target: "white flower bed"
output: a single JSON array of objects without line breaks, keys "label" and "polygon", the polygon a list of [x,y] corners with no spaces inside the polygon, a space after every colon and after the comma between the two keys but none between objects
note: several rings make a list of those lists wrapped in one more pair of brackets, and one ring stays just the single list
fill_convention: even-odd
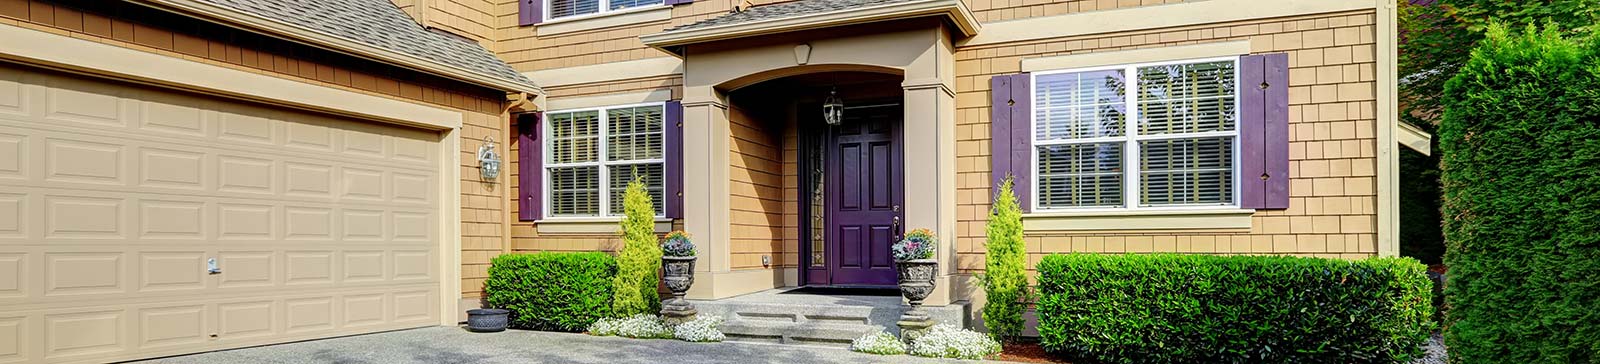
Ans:
[{"label": "white flower bed", "polygon": [[699,315],[694,320],[680,324],[674,327],[672,336],[680,340],[691,342],[719,342],[725,339],[724,334],[720,332],[719,328],[722,322],[722,317],[707,315]]},{"label": "white flower bed", "polygon": [[635,338],[673,338],[673,330],[668,327],[656,316],[645,314],[640,314],[623,318],[603,318],[590,325],[587,331],[592,335],[601,336],[617,336]]},{"label": "white flower bed", "polygon": [[882,331],[877,332],[865,335],[852,341],[851,350],[859,352],[882,355],[898,355],[906,353],[906,347],[897,336]]},{"label": "white flower bed", "polygon": [[940,358],[951,358],[977,360],[999,353],[1001,349],[1000,344],[986,335],[947,324],[941,324],[935,326],[925,335],[913,342],[909,350],[912,355]]}]

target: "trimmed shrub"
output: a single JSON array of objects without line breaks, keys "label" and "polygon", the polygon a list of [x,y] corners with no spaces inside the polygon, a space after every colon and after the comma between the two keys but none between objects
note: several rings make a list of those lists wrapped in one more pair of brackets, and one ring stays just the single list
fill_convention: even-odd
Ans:
[{"label": "trimmed shrub", "polygon": [[614,281],[615,297],[612,303],[612,312],[619,317],[643,314],[658,314],[661,302],[658,292],[662,252],[654,231],[655,210],[651,198],[637,176],[627,187],[624,193],[624,217],[621,223],[624,245],[617,258],[619,270]]},{"label": "trimmed shrub", "polygon": [[1442,164],[1444,230],[1447,249],[1444,260],[1449,269],[1446,289],[1446,328],[1444,337],[1452,363],[1600,363],[1600,258],[1600,106],[1600,41],[1565,39],[1558,31],[1532,29],[1516,35],[1495,24],[1470,58],[1445,86],[1445,111],[1439,130]]},{"label": "trimmed shrub", "polygon": [[615,259],[608,254],[595,252],[577,253],[544,252],[533,254],[505,254],[493,259],[485,285],[488,304],[492,307],[511,310],[511,327],[526,329],[575,332],[583,330],[598,319],[611,315],[612,282],[617,271]]},{"label": "trimmed shrub", "polygon": [[1013,177],[1007,175],[997,196],[986,226],[987,235],[986,270],[979,276],[982,280],[987,298],[982,313],[984,324],[991,336],[997,340],[1013,341],[1020,337],[1024,324],[1024,314],[1030,297],[1029,286],[1025,271],[1026,248],[1024,239],[1020,208],[1013,189]]},{"label": "trimmed shrub", "polygon": [[1272,256],[1143,255],[1071,255],[1048,255],[1038,266],[1041,297],[1037,306],[1042,345],[1048,351],[1076,359],[1112,363],[1401,363],[1420,356],[1431,329],[1430,283],[1421,264],[1410,258],[1376,258],[1358,261]]}]

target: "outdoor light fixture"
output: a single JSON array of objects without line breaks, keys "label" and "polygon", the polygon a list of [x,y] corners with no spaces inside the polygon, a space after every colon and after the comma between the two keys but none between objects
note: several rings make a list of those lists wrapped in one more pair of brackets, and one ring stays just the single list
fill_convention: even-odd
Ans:
[{"label": "outdoor light fixture", "polygon": [[842,114],[844,107],[842,100],[836,96],[836,89],[830,90],[830,94],[824,101],[823,108],[824,120],[827,124],[836,126],[842,124]]},{"label": "outdoor light fixture", "polygon": [[478,155],[480,166],[480,174],[484,180],[492,180],[497,178],[500,172],[501,160],[500,156],[495,151],[495,143],[492,137],[485,137],[483,145],[479,148]]}]

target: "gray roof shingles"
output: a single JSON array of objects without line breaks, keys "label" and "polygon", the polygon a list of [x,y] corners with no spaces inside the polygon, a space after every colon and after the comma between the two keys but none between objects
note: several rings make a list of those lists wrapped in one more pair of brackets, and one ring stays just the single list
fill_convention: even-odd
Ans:
[{"label": "gray roof shingles", "polygon": [[908,2],[916,0],[798,0],[787,2],[767,5],[753,6],[741,12],[735,12],[694,23],[668,29],[667,32],[705,28],[716,26],[781,19],[806,15],[880,5]]},{"label": "gray roof shingles", "polygon": [[484,76],[534,89],[539,87],[489,51],[475,43],[428,31],[418,24],[389,0],[200,0],[205,2],[343,38],[363,44],[451,66]]}]

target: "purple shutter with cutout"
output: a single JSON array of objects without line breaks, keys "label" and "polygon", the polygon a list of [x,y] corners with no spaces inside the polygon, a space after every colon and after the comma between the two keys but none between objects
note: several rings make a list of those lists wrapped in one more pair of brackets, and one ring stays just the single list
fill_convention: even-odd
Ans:
[{"label": "purple shutter with cutout", "polygon": [[518,148],[518,221],[535,221],[541,217],[542,202],[539,197],[543,190],[543,161],[541,117],[540,113],[517,114]]},{"label": "purple shutter with cutout", "polygon": [[666,183],[664,195],[665,211],[666,217],[673,219],[679,219],[683,217],[684,166],[683,159],[683,110],[681,101],[674,100],[666,102],[665,109],[665,135]]},{"label": "purple shutter with cutout", "polygon": [[536,24],[542,22],[543,18],[543,14],[544,0],[519,0],[518,22],[519,26],[524,26]]},{"label": "purple shutter with cutout", "polygon": [[1256,209],[1288,209],[1290,200],[1289,186],[1288,67],[1288,55],[1284,53],[1242,56],[1239,62],[1240,86],[1240,117],[1238,126],[1240,134],[1240,207]]},{"label": "purple shutter with cutout", "polygon": [[991,77],[991,195],[997,194],[1007,175],[1014,176],[1013,188],[1023,212],[1030,212],[1032,159],[1031,120],[1031,79],[1029,73],[1016,74]]},{"label": "purple shutter with cutout", "polygon": [[1011,173],[1015,175],[1013,188],[1022,212],[1031,212],[1031,197],[1033,162],[1033,156],[1031,114],[1031,99],[1032,93],[1030,73],[1011,74],[1010,91],[1011,100],[1010,115],[1011,132],[1010,143],[1011,155]]}]

